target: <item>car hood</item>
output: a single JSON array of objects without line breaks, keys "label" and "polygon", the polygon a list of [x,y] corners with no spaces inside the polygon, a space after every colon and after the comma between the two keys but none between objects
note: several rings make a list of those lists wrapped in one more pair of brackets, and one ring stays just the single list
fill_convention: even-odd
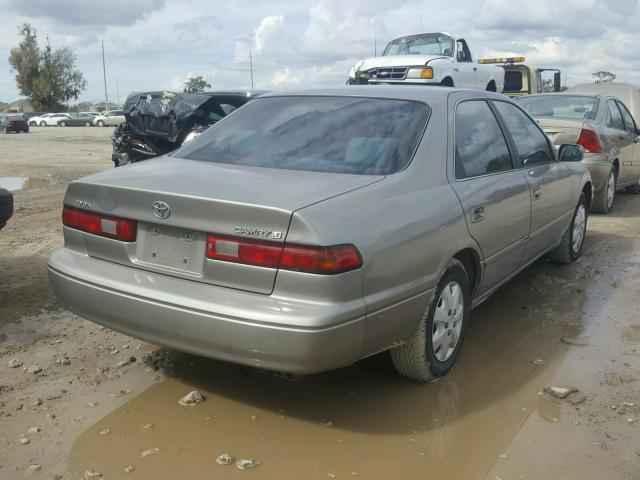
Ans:
[{"label": "car hood", "polygon": [[430,62],[436,59],[452,59],[449,57],[434,55],[389,55],[391,56],[370,57],[359,62],[354,68],[358,71],[365,71],[373,68],[399,66],[417,66],[426,65]]}]

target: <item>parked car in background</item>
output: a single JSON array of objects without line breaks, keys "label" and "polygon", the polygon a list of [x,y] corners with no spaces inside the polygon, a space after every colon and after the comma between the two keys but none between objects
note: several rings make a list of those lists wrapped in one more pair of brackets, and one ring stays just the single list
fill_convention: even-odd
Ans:
[{"label": "parked car in background", "polygon": [[133,93],[127,99],[123,108],[126,120],[112,134],[113,151],[112,158],[116,167],[166,154],[176,149],[183,144],[194,139],[212,125],[236,109],[264,92],[257,91],[217,92],[207,92],[195,94],[188,94],[165,91]]},{"label": "parked car in background", "polygon": [[34,117],[39,119],[36,124],[41,127],[50,126],[58,126],[59,122],[70,119],[71,115],[67,113],[53,113],[55,114],[50,114],[40,117]]},{"label": "parked car in background", "polygon": [[58,126],[64,127],[67,126],[92,126],[92,124],[94,117],[90,115],[76,114],[78,115],[72,115],[67,118],[62,118],[58,120]]},{"label": "parked car in background", "polygon": [[390,42],[383,51],[382,55],[365,59],[357,63],[351,70],[346,84],[372,84],[441,85],[499,92],[503,90],[505,72],[500,66],[480,64],[474,61],[466,41],[462,38],[457,38],[445,33],[425,33],[398,38]]},{"label": "parked car in background", "polygon": [[123,111],[117,110],[119,111],[111,111],[105,112],[93,118],[93,125],[102,127],[107,126],[116,126],[121,124],[126,120]]},{"label": "parked car in background", "polygon": [[28,121],[23,118],[20,114],[0,114],[0,133],[6,133],[13,132],[18,133],[22,132],[27,133],[29,132],[29,126]]},{"label": "parked car in background", "polygon": [[45,114],[47,112],[25,112],[21,114],[24,119],[28,121],[31,119],[31,118],[40,116]]},{"label": "parked car in background", "polygon": [[5,227],[8,221],[12,217],[13,211],[13,196],[11,192],[5,189],[0,187],[0,230]]},{"label": "parked car in background", "polygon": [[36,126],[40,125],[40,122],[49,117],[56,114],[50,113],[45,113],[43,114],[31,117],[28,120],[30,126]]},{"label": "parked car in background", "polygon": [[100,113],[98,112],[79,112],[79,115],[82,115],[94,117],[100,116]]},{"label": "parked car in background", "polygon": [[472,310],[523,268],[549,252],[554,260],[569,264],[581,255],[592,191],[590,177],[581,161],[583,149],[575,145],[562,146],[558,153],[534,120],[505,96],[480,91],[401,86],[380,88],[356,87],[263,95],[251,101],[186,145],[164,157],[92,175],[68,184],[63,211],[65,246],[49,258],[49,276],[53,290],[72,312],[116,330],[184,351],[276,371],[306,374],[340,367],[389,348],[397,371],[413,380],[428,381],[446,374],[457,360]]},{"label": "parked car in background", "polygon": [[522,97],[518,100],[518,104],[534,117],[556,145],[568,143],[577,143],[585,148],[584,164],[588,167],[593,180],[594,192],[593,211],[600,213],[609,213],[613,206],[617,189],[625,187],[632,193],[640,193],[640,132],[631,114],[625,105],[617,98],[606,94],[590,94],[573,92]]}]

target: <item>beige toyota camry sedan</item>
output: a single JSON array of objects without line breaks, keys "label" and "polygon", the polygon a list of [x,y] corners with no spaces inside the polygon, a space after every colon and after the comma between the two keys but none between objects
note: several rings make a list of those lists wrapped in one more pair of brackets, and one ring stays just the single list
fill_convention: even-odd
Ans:
[{"label": "beige toyota camry sedan", "polygon": [[413,380],[429,381],[448,373],[458,358],[472,310],[512,277],[543,255],[568,264],[581,255],[592,194],[590,174],[581,163],[583,148],[567,144],[557,151],[535,121],[518,106],[500,94],[445,88],[367,86],[265,95],[241,107],[174,153],[73,181],[65,192],[63,215],[65,246],[49,258],[49,277],[54,291],[71,311],[98,323],[139,338],[200,355],[282,372],[305,374],[336,368],[390,348],[397,371]]},{"label": "beige toyota camry sedan", "polygon": [[518,104],[534,117],[556,145],[568,143],[577,143],[584,147],[585,151],[583,162],[589,170],[593,180],[594,191],[593,211],[599,213],[609,213],[613,206],[617,189],[625,188],[629,193],[640,194],[640,133],[634,119],[626,105],[616,97],[606,94],[570,92],[550,94],[534,95],[518,99]]}]

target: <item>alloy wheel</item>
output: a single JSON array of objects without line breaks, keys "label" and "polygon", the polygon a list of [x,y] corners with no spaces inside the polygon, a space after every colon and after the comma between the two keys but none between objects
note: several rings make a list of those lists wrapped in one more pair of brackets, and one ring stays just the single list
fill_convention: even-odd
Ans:
[{"label": "alloy wheel", "polygon": [[577,208],[575,213],[573,225],[572,240],[572,247],[574,253],[578,253],[582,246],[584,240],[586,227],[586,217],[587,219],[586,209],[583,203],[580,203]]},{"label": "alloy wheel", "polygon": [[434,354],[437,360],[441,362],[445,362],[453,355],[459,340],[464,318],[464,296],[462,288],[457,282],[454,281],[447,284],[441,293],[437,303],[434,315],[432,335],[432,346]]}]

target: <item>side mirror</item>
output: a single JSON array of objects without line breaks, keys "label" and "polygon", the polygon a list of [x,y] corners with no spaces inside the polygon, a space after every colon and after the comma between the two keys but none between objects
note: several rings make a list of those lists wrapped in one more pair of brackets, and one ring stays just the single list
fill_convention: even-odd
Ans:
[{"label": "side mirror", "polygon": [[579,145],[573,144],[564,144],[559,147],[559,151],[558,155],[560,161],[567,162],[580,162],[583,160],[585,151],[583,147]]}]

